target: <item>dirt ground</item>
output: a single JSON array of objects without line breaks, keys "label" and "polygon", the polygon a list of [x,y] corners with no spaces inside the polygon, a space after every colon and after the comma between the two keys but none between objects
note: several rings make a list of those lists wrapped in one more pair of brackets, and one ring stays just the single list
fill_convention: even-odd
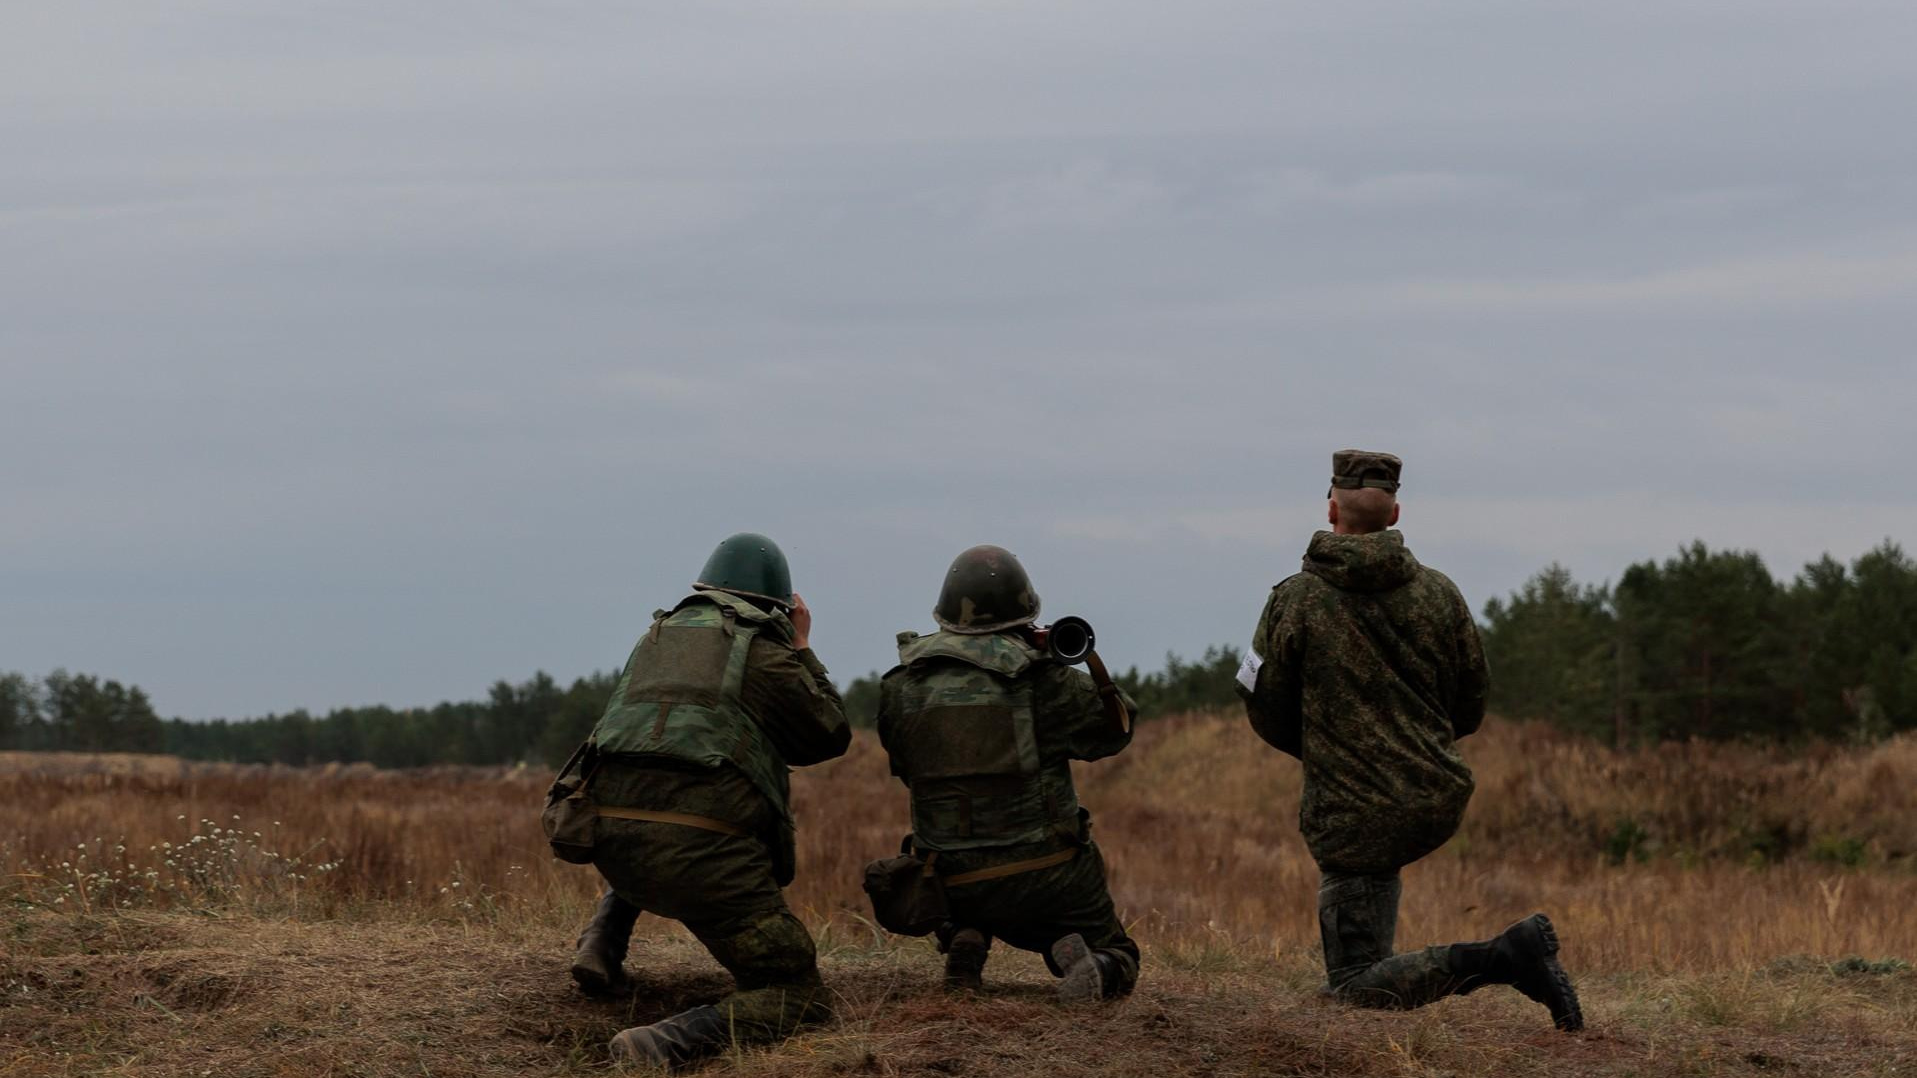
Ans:
[{"label": "dirt ground", "polygon": [[[1811,960],[1781,961],[1757,973],[1580,977],[1590,1029],[1580,1036],[1554,1033],[1541,1008],[1501,988],[1409,1013],[1360,1012],[1318,998],[1316,961],[1305,953],[1257,954],[1226,947],[1147,952],[1141,988],[1131,1000],[1088,1011],[1062,1011],[1050,1001],[1049,980],[1037,956],[995,952],[985,998],[950,1000],[937,990],[938,957],[922,942],[849,938],[839,929],[821,940],[825,977],[839,995],[837,1023],[775,1048],[715,1061],[705,1073],[763,1075],[1276,1075],[1917,1075],[1917,973],[1842,969]],[[726,976],[674,928],[656,926],[634,946],[635,994],[605,1003],[582,998],[567,979],[568,933],[558,925],[361,917],[311,923],[216,911],[140,911],[98,916],[17,910],[0,915],[0,1076],[469,1076],[610,1073],[604,1042],[614,1032],[719,996]]]}]

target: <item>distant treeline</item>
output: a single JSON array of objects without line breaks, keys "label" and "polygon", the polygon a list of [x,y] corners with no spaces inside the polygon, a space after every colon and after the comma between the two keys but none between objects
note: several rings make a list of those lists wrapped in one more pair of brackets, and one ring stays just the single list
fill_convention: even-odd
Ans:
[{"label": "distant treeline", "polygon": [[[1168,652],[1163,670],[1143,675],[1135,666],[1112,678],[1138,705],[1142,716],[1149,718],[1194,711],[1214,710],[1235,704],[1234,680],[1240,661],[1239,652],[1231,646],[1211,646],[1194,662]],[[879,673],[853,679],[843,691],[848,716],[855,726],[866,727],[874,725],[879,704]]]},{"label": "distant treeline", "polygon": [[[59,671],[37,681],[18,674],[0,675],[0,749],[168,753],[190,759],[291,764],[365,761],[385,768],[447,764],[492,765],[522,762],[557,765],[590,733],[617,681],[615,673],[597,673],[563,686],[542,671],[523,683],[496,682],[485,700],[441,703],[429,708],[398,709],[384,706],[335,709],[321,716],[301,710],[249,719],[198,721],[159,718],[143,690],[111,680]],[[1237,658],[1230,648],[1211,648],[1196,664],[1168,655],[1165,670],[1142,676],[1135,668],[1117,678],[1149,716],[1227,705]],[[854,679],[845,689],[848,713],[855,725],[870,726],[877,708],[877,675]]]},{"label": "distant treeline", "polygon": [[[1543,720],[1618,744],[1682,738],[1871,741],[1917,726],[1917,563],[1888,541],[1847,566],[1825,556],[1787,583],[1774,579],[1757,554],[1691,545],[1667,561],[1632,564],[1614,584],[1580,585],[1561,565],[1545,568],[1511,596],[1486,603],[1482,628],[1492,671],[1494,714]],[[365,761],[388,768],[437,764],[557,764],[588,734],[611,693],[616,673],[596,673],[563,686],[542,671],[523,683],[496,682],[484,700],[441,703],[430,708],[346,707],[318,716],[302,710],[239,721],[161,719],[138,686],[57,671],[37,681],[18,674],[0,675],[0,749],[161,752],[193,759],[292,764]],[[1235,707],[1236,648],[1215,645],[1194,662],[1169,654],[1162,670],[1144,675],[1134,666],[1116,679],[1138,701],[1143,718]],[[871,726],[879,702],[877,673],[845,685],[847,711],[855,725]]]},{"label": "distant treeline", "polygon": [[1788,582],[1776,580],[1755,552],[1713,551],[1696,542],[1666,561],[1634,563],[1613,584],[1581,585],[1561,566],[1546,567],[1509,598],[1488,602],[1484,614],[1486,650],[1492,667],[1493,710],[1505,716],[1539,718],[1617,743],[1693,738],[1721,739],[1873,741],[1917,726],[1917,564],[1895,543],[1886,542],[1846,566],[1826,554]]},{"label": "distant treeline", "polygon": [[560,761],[587,735],[611,693],[615,675],[599,673],[563,686],[543,672],[520,684],[497,682],[484,701],[444,702],[429,708],[400,709],[384,706],[341,708],[317,716],[303,709],[251,719],[198,721],[158,718],[143,690],[90,676],[56,672],[37,683],[18,674],[0,675],[0,748],[97,752],[161,752],[194,759],[255,763],[369,762],[384,767]]}]

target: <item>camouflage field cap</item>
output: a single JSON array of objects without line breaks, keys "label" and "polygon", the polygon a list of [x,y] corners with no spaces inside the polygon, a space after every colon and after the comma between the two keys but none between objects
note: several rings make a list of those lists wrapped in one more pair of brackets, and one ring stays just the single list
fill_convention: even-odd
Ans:
[{"label": "camouflage field cap", "polygon": [[1395,494],[1400,486],[1399,479],[1402,466],[1402,460],[1394,455],[1372,451],[1348,449],[1334,452],[1331,482],[1331,487],[1346,489],[1374,488]]},{"label": "camouflage field cap", "polygon": [[787,560],[778,545],[766,536],[756,533],[739,533],[726,538],[715,548],[694,584],[695,588],[721,591],[748,598],[766,600],[788,609],[792,600],[792,588]]},{"label": "camouflage field cap", "polygon": [[946,631],[963,634],[986,634],[1034,622],[1041,605],[1024,568],[1010,551],[994,545],[980,545],[968,549],[956,557],[945,577],[934,611],[934,620]]}]

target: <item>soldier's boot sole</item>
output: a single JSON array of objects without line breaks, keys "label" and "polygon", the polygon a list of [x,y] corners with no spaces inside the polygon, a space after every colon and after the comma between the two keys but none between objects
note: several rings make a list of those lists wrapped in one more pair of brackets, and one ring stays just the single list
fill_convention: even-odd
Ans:
[{"label": "soldier's boot sole", "polygon": [[1057,989],[1057,998],[1061,1004],[1078,1005],[1094,1003],[1104,998],[1104,974],[1092,950],[1081,935],[1074,933],[1061,938],[1051,947],[1051,954],[1055,967],[1061,971],[1062,977]]},{"label": "soldier's boot sole", "polygon": [[988,955],[988,944],[983,934],[975,929],[960,929],[952,938],[948,945],[943,980],[944,991],[954,994],[975,993],[983,991],[982,970]]},{"label": "soldier's boot sole", "polygon": [[1540,913],[1512,925],[1504,934],[1504,942],[1518,953],[1511,985],[1521,993],[1548,1008],[1557,1029],[1569,1032],[1583,1030],[1584,1022],[1580,1002],[1571,979],[1557,958],[1561,946],[1554,926],[1547,916]]}]

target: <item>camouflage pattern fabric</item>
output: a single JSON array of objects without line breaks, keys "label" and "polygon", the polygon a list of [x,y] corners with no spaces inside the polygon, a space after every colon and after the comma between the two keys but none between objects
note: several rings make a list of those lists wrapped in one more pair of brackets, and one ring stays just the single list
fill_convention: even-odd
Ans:
[{"label": "camouflage pattern fabric", "polygon": [[991,544],[972,547],[956,557],[944,580],[933,613],[935,622],[946,631],[976,634],[992,633],[1035,621],[1042,605],[1023,566],[1011,552]]},{"label": "camouflage pattern fabric", "polygon": [[682,800],[659,803],[666,791],[634,791],[645,803],[610,800],[596,782],[592,793],[599,803],[713,815],[759,833],[774,852],[781,884],[793,878],[793,825],[788,806],[788,769],[842,756],[852,737],[839,694],[814,653],[791,647],[794,631],[785,614],[763,611],[746,600],[721,592],[700,591],[686,597],[671,612],[660,612],[634,649],[592,738],[608,758],[748,777],[760,796],[752,805],[750,821],[690,807],[701,797],[694,783],[675,783],[669,794]]},{"label": "camouflage pattern fabric", "polygon": [[1483,720],[1488,674],[1477,629],[1462,595],[1446,576],[1417,562],[1397,530],[1362,535],[1315,534],[1304,561],[1304,570],[1274,587],[1251,643],[1262,663],[1245,701],[1252,727],[1268,743],[1301,759],[1305,775],[1299,824],[1320,868],[1346,874],[1388,873],[1429,853],[1454,835],[1475,785],[1454,741],[1475,731]]},{"label": "camouflage pattern fabric", "polygon": [[[1107,717],[1090,675],[1040,653],[1018,632],[977,635],[901,633],[900,664],[882,678],[877,726],[893,772],[911,789],[914,832],[921,849],[942,850],[1013,846],[1045,840],[1076,841],[1080,813],[1069,761],[1098,759],[1115,754],[1129,744],[1132,734]],[[1123,703],[1135,714],[1135,703],[1124,696]]]},{"label": "camouflage pattern fabric", "polygon": [[1402,886],[1398,872],[1357,875],[1323,872],[1319,894],[1319,916],[1329,992],[1357,1005],[1385,1009],[1416,1008],[1459,990],[1461,982],[1450,967],[1450,946],[1435,946],[1403,954],[1392,954]]},{"label": "camouflage pattern fabric", "polygon": [[[760,839],[733,836],[682,825],[602,818],[593,863],[621,898],[643,912],[681,921],[734,978],[737,989],[715,1003],[739,1044],[767,1043],[784,1038],[801,1026],[823,1022],[831,1017],[829,997],[818,972],[814,941],[783,900],[769,851]],[[767,811],[748,782],[734,775],[730,792],[708,789],[709,798],[695,806],[681,802],[679,810],[722,815],[729,805],[733,817]],[[647,800],[635,792],[663,778],[667,786],[690,777],[636,768],[594,779],[595,796],[616,796],[627,790],[629,802]]]},{"label": "camouflage pattern fabric", "polygon": [[738,989],[716,1004],[738,1043],[760,1043],[781,1039],[800,1026],[831,1017],[812,938],[786,905],[780,889],[793,878],[792,818],[784,797],[787,766],[821,762],[844,754],[852,737],[839,695],[813,652],[793,649],[794,630],[784,613],[768,613],[728,593],[698,592],[659,616],[633,653],[594,736],[606,755],[588,783],[589,794],[601,805],[679,812],[731,823],[749,834],[736,836],[679,824],[600,818],[595,838],[593,864],[620,898],[643,912],[681,921],[732,975]]},{"label": "camouflage pattern fabric", "polygon": [[907,634],[900,643],[901,664],[911,675],[891,681],[897,707],[885,713],[880,732],[894,773],[909,780],[913,829],[921,849],[950,850],[1042,841],[1050,834],[1066,837],[1078,833],[1078,806],[1067,759],[1041,760],[1037,747],[1034,680],[1022,677],[1041,657],[1022,637],[1007,634],[972,636],[944,632],[925,637]]},{"label": "camouflage pattern fabric", "polygon": [[[1098,760],[1117,754],[1130,744],[1131,731],[1117,728],[1106,715],[1095,684],[1085,671],[1058,663],[1036,649],[1017,631],[978,635],[900,633],[902,656],[911,644],[914,658],[939,646],[965,644],[978,647],[981,656],[1025,654],[1029,657],[1015,677],[1029,686],[1033,701],[1037,752],[1043,765],[1072,760]],[[902,690],[911,673],[909,664],[901,663],[882,678],[878,726],[882,741],[892,724],[887,719],[902,714]],[[1129,712],[1137,717],[1137,705],[1127,694],[1120,694]],[[986,658],[988,666],[1017,660]]]},{"label": "camouflage pattern fabric", "polygon": [[[1052,945],[1067,934],[1079,933],[1093,950],[1116,958],[1117,976],[1106,988],[1109,995],[1129,994],[1137,981],[1140,951],[1119,920],[1107,887],[1105,865],[1097,845],[1088,839],[1077,857],[1063,865],[950,888],[946,892],[953,921],[938,932],[942,951],[959,928],[974,928],[986,935],[987,947],[996,938],[1015,948],[1041,953],[1054,976],[1061,976],[1050,955]],[[1056,847],[1049,844],[942,853],[937,867],[951,875],[1043,855]]]},{"label": "camouflage pattern fabric", "polygon": [[1372,451],[1348,449],[1334,453],[1331,483],[1333,489],[1350,489],[1373,488],[1395,493],[1399,490],[1402,460],[1395,455]]},{"label": "camouflage pattern fabric", "polygon": [[[1057,939],[1078,932],[1092,948],[1118,959],[1117,991],[1128,991],[1136,981],[1139,953],[1114,912],[1101,853],[1089,837],[1089,813],[1078,807],[1069,761],[1105,758],[1128,746],[1132,732],[1108,718],[1091,676],[1038,652],[1021,633],[1011,631],[986,635],[900,634],[901,664],[882,678],[878,728],[894,772],[912,792],[915,846],[939,851],[938,872],[949,876],[1043,856],[1072,846],[1079,855],[1062,865],[947,889],[954,922],[940,933],[945,941],[959,928],[971,927],[1017,948],[1046,954]],[[987,736],[971,719],[999,724]]]}]

